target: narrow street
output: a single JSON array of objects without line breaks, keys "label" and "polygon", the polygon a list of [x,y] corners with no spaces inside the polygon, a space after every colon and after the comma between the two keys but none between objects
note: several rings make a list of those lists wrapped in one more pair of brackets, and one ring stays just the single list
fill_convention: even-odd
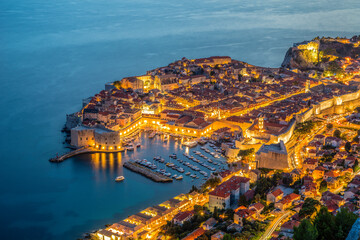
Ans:
[{"label": "narrow street", "polygon": [[281,222],[289,216],[291,212],[290,211],[286,211],[281,215],[274,219],[270,225],[266,230],[263,235],[258,239],[261,240],[265,240],[271,237],[272,233],[274,232]]}]

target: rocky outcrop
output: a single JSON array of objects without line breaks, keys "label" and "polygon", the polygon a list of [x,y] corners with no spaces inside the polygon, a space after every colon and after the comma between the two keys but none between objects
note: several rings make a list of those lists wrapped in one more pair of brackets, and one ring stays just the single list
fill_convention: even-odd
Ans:
[{"label": "rocky outcrop", "polygon": [[298,69],[302,71],[313,70],[317,70],[322,71],[328,68],[329,65],[334,61],[338,59],[347,57],[356,58],[360,55],[360,37],[355,35],[352,39],[340,38],[317,38],[312,40],[294,44],[294,46],[289,49],[286,54],[283,62],[281,66],[285,68],[292,69]]},{"label": "rocky outcrop", "polygon": [[356,240],[360,239],[360,218],[358,218],[356,222],[353,224],[352,228],[349,233],[346,239],[347,240]]},{"label": "rocky outcrop", "polygon": [[286,54],[283,62],[281,66],[285,68],[289,68],[290,69],[294,68],[302,70],[318,69],[317,63],[318,65],[319,55],[319,45],[320,45],[318,40],[308,42],[304,42],[296,44],[288,50]]}]

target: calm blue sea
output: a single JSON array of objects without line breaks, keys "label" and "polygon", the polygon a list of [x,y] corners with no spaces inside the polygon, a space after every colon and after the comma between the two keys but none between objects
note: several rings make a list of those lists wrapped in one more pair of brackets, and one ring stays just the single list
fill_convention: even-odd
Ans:
[{"label": "calm blue sea", "polygon": [[[272,67],[279,66],[287,49],[295,42],[311,39],[316,36],[352,36],[360,33],[360,2],[356,0],[320,0],[316,1],[298,0],[289,1],[281,0],[185,0],[179,1],[165,0],[0,0],[0,212],[0,230],[2,239],[76,239],[86,232],[126,217],[150,205],[159,203],[182,192],[187,192],[193,182],[186,180],[182,183],[158,184],[121,168],[121,161],[128,156],[99,154],[82,156],[68,160],[58,165],[49,163],[48,158],[68,150],[63,147],[63,135],[60,131],[64,123],[66,114],[80,109],[82,99],[91,96],[103,89],[106,82],[117,80],[127,76],[143,74],[148,70],[184,57],[195,58],[216,55],[225,55],[254,64]],[[165,144],[157,141],[148,143],[137,153],[138,157],[152,159],[155,153],[167,156],[179,147],[173,142]],[[114,178],[123,173],[127,180],[120,184],[115,184]]]}]

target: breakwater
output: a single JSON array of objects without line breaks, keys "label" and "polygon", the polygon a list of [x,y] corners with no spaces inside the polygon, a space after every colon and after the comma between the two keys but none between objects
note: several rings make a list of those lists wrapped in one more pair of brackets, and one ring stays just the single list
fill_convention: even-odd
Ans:
[{"label": "breakwater", "polygon": [[105,150],[97,149],[89,147],[81,147],[83,148],[76,149],[62,155],[54,157],[49,159],[50,162],[59,163],[67,159],[68,158],[73,157],[77,155],[88,153],[110,153],[121,152],[125,150],[123,149]]},{"label": "breakwater", "polygon": [[170,178],[162,175],[158,173],[154,172],[149,169],[138,164],[133,162],[125,162],[123,165],[123,166],[132,171],[139,173],[144,176],[156,182],[171,182],[174,180]]}]

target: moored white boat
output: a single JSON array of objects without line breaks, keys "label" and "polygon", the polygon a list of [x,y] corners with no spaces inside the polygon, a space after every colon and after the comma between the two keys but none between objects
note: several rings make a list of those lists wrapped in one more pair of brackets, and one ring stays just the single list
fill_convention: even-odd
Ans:
[{"label": "moored white boat", "polygon": [[133,151],[134,149],[134,147],[132,143],[130,144],[125,148],[129,151]]},{"label": "moored white boat", "polygon": [[188,147],[191,148],[197,146],[197,142],[195,141],[187,141],[183,143],[183,145]]},{"label": "moored white boat", "polygon": [[115,181],[118,182],[120,182],[124,180],[125,179],[124,176],[120,176],[116,177]]}]

